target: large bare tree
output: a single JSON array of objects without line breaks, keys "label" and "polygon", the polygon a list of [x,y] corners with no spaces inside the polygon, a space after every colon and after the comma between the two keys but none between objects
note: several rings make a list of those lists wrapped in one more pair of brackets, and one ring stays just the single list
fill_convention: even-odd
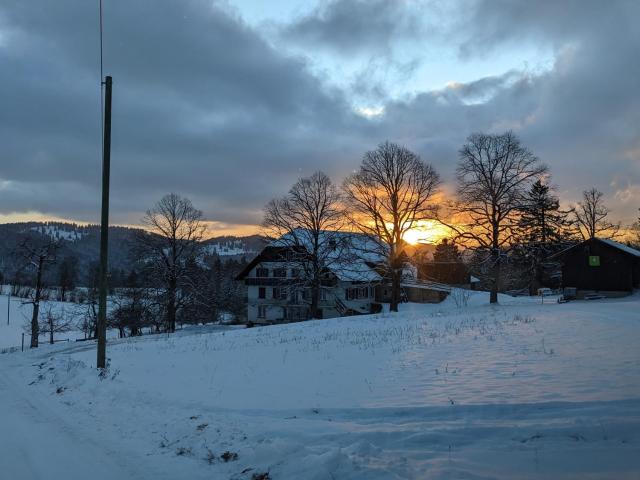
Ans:
[{"label": "large bare tree", "polygon": [[484,258],[488,265],[488,279],[491,285],[490,302],[497,303],[501,269],[501,259],[505,249],[513,244],[517,235],[522,206],[526,204],[526,196],[532,184],[546,173],[547,169],[534,154],[522,145],[516,135],[511,132],[500,134],[475,133],[469,136],[466,144],[459,150],[459,163],[456,171],[457,187],[457,199],[452,208],[455,222],[445,222],[456,234],[459,241],[482,252],[486,252],[488,256],[476,255],[476,258]]},{"label": "large bare tree", "polygon": [[57,253],[60,247],[59,242],[49,237],[37,238],[27,237],[20,242],[18,249],[18,253],[27,261],[27,266],[35,271],[35,284],[27,303],[31,303],[33,307],[32,311],[30,348],[38,348],[40,331],[39,316],[40,306],[42,298],[43,286],[43,276],[47,267],[56,263],[57,259]]},{"label": "large bare tree", "polygon": [[416,227],[419,222],[433,217],[434,210],[432,201],[440,183],[439,177],[432,166],[422,161],[418,155],[404,147],[388,141],[380,144],[375,150],[366,152],[359,169],[345,180],[343,188],[353,223],[357,229],[376,238],[380,243],[381,251],[386,257],[392,286],[391,311],[397,311],[400,300],[401,288],[403,238],[408,231]]},{"label": "large bare tree", "polygon": [[193,261],[199,253],[200,246],[206,227],[202,220],[202,212],[194,207],[191,201],[176,194],[172,193],[165,196],[151,209],[147,211],[142,221],[147,230],[138,235],[136,252],[141,261],[145,263],[161,287],[161,302],[165,312],[166,329],[171,332],[175,331],[177,313],[187,299],[181,293],[181,289],[190,274]]},{"label": "large bare tree", "polygon": [[614,224],[607,220],[610,211],[604,203],[603,193],[595,188],[583,191],[583,198],[572,210],[574,223],[577,230],[584,240],[594,238],[599,236],[607,238],[613,238],[617,236],[620,229],[620,224]]},{"label": "large bare tree", "polygon": [[298,288],[309,289],[309,311],[311,318],[321,318],[321,312],[319,308],[322,275],[332,262],[340,260],[336,249],[341,247],[338,231],[344,226],[344,218],[339,191],[325,173],[319,171],[308,177],[299,179],[284,197],[272,200],[265,206],[263,225],[268,236],[278,238],[277,245],[284,247],[288,256],[287,260],[300,274],[295,280]]}]

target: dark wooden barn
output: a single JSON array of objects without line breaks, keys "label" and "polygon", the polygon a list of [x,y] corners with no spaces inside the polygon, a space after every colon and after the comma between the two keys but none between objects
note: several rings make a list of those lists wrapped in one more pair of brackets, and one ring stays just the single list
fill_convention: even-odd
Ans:
[{"label": "dark wooden barn", "polygon": [[612,240],[594,238],[585,241],[557,254],[553,258],[560,261],[562,270],[562,287],[575,287],[578,291],[611,292],[630,292],[635,288],[640,288],[640,251]]}]

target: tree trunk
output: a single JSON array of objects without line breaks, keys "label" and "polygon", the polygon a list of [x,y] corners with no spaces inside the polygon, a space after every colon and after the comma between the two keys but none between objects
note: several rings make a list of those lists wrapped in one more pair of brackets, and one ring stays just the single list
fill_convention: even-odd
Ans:
[{"label": "tree trunk", "polygon": [[498,303],[498,294],[500,278],[500,253],[498,248],[494,248],[492,251],[492,257],[491,276],[492,278],[490,296],[490,303],[494,304]]},{"label": "tree trunk", "polygon": [[175,332],[176,320],[176,283],[175,279],[170,279],[169,284],[168,294],[167,317],[167,331],[172,333]]},{"label": "tree trunk", "polygon": [[392,271],[392,283],[391,288],[392,292],[390,306],[390,311],[394,312],[398,312],[398,306],[400,302],[401,278],[401,271],[394,267]]},{"label": "tree trunk", "polygon": [[39,312],[39,306],[41,294],[42,282],[42,271],[44,262],[44,258],[40,255],[38,263],[38,267],[36,281],[36,285],[32,316],[31,327],[31,335],[30,348],[38,348],[39,326],[38,322]]},{"label": "tree trunk", "polygon": [[317,319],[321,318],[319,310],[319,305],[321,284],[319,279],[314,279],[311,289],[311,298],[310,313],[312,319]]},{"label": "tree trunk", "polygon": [[39,307],[39,303],[33,303],[33,310],[31,324],[31,335],[30,348],[37,348],[38,346],[39,328],[38,321]]},{"label": "tree trunk", "polygon": [[54,331],[53,318],[50,318],[48,324],[49,322],[49,342],[52,346],[54,343]]}]

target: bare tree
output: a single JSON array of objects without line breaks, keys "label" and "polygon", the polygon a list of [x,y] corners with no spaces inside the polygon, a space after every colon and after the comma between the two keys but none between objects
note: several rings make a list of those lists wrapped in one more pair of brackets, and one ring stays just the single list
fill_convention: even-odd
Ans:
[{"label": "bare tree", "polygon": [[167,331],[175,331],[177,313],[186,301],[180,290],[190,271],[190,262],[199,254],[200,242],[203,237],[206,227],[202,220],[202,212],[194,207],[190,200],[173,193],[163,197],[152,209],[148,210],[142,221],[147,230],[137,236],[136,253],[149,269],[162,288],[161,302],[165,311],[165,322]]},{"label": "bare tree", "polygon": [[183,288],[192,300],[183,307],[183,316],[186,316],[191,324],[216,322],[226,320],[231,316],[236,319],[246,312],[246,288],[241,282],[235,281],[235,277],[243,270],[247,263],[244,259],[240,261],[230,259],[223,262],[218,255],[205,255],[196,267],[195,275],[191,275]]},{"label": "bare tree", "polygon": [[66,301],[67,293],[72,292],[75,288],[78,275],[77,265],[78,263],[78,259],[72,256],[66,256],[61,262],[58,273],[58,282],[60,289],[60,301]]},{"label": "bare tree", "polygon": [[136,271],[132,271],[126,281],[126,286],[119,290],[118,294],[114,298],[114,308],[109,319],[109,325],[114,328],[118,329],[120,338],[126,337],[126,329],[129,329],[129,335],[133,337],[142,334],[142,328],[152,325],[152,312],[148,304],[148,297],[145,290],[141,285]]},{"label": "bare tree", "polygon": [[603,197],[603,193],[598,190],[595,187],[583,192],[583,200],[576,205],[572,210],[574,223],[576,228],[584,240],[602,236],[606,238],[613,238],[618,235],[620,228],[620,224],[613,224],[607,220],[610,211],[604,203]]},{"label": "bare tree", "polygon": [[38,348],[39,328],[39,316],[40,304],[43,294],[43,276],[47,267],[54,264],[57,259],[57,252],[59,248],[59,242],[51,238],[47,237],[35,239],[27,236],[18,246],[18,252],[26,261],[29,267],[35,269],[35,287],[29,299],[26,303],[32,304],[31,335],[30,348]]},{"label": "bare tree", "polygon": [[310,293],[310,314],[312,318],[322,318],[318,307],[320,299],[322,274],[338,256],[334,251],[339,247],[338,232],[344,225],[344,215],[340,204],[341,200],[339,192],[326,174],[319,171],[306,178],[300,178],[292,187],[285,197],[270,201],[265,207],[263,224],[268,236],[278,238],[277,242],[287,253],[286,261],[301,273],[295,279],[299,288],[308,288]]},{"label": "bare tree", "polygon": [[381,251],[386,257],[392,286],[391,311],[397,311],[401,293],[402,257],[403,237],[410,230],[416,227],[419,221],[433,218],[435,209],[431,203],[440,183],[439,176],[431,165],[425,163],[414,153],[402,146],[385,141],[374,150],[365,153],[359,170],[347,178],[344,183],[345,198],[350,211],[352,221],[357,229],[376,238],[380,243]]},{"label": "bare tree", "polygon": [[57,333],[64,333],[73,330],[74,326],[71,319],[74,315],[68,316],[65,315],[64,311],[60,312],[55,311],[54,307],[49,303],[45,309],[43,318],[41,319],[39,329],[41,333],[49,335],[49,343],[54,345],[54,335]]},{"label": "bare tree", "polygon": [[511,132],[499,135],[494,135],[479,133],[470,135],[466,143],[459,151],[460,160],[456,171],[457,185],[457,200],[451,209],[456,222],[445,222],[456,234],[458,240],[488,255],[475,255],[485,260],[484,270],[491,286],[490,303],[497,303],[501,269],[501,258],[505,248],[513,244],[517,233],[522,206],[526,204],[526,195],[532,184],[547,172],[547,168],[526,148],[522,146],[518,138]]}]

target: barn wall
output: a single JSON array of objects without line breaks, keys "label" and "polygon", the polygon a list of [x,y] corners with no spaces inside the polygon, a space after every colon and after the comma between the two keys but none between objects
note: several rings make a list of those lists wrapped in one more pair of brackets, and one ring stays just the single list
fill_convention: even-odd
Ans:
[{"label": "barn wall", "polygon": [[[636,262],[633,257],[615,248],[598,241],[593,240],[585,242],[569,251],[564,255],[562,273],[563,271],[563,286],[568,287],[576,287],[581,290],[616,291],[629,291],[633,289],[633,272]],[[600,256],[600,266],[589,266],[589,256]]]}]

